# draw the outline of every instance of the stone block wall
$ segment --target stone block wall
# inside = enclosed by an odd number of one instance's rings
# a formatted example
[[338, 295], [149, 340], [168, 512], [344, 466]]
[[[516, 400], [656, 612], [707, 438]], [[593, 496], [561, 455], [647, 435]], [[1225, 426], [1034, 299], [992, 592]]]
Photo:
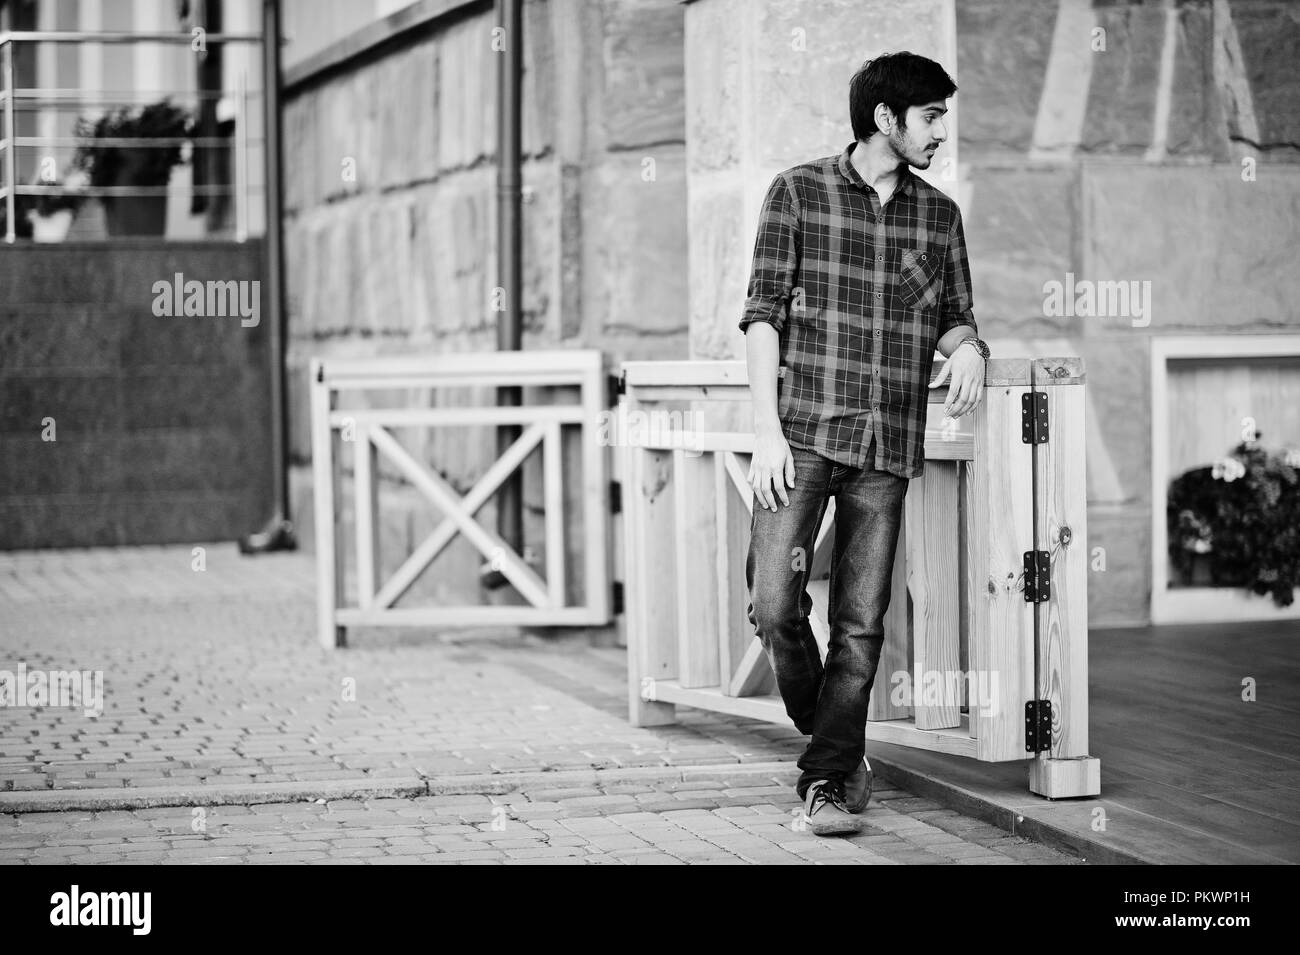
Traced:
[[[338, 57], [320, 38], [301, 63], [288, 62], [286, 244], [290, 310], [289, 346], [293, 513], [308, 546], [312, 545], [308, 368], [311, 358], [491, 350], [495, 348], [496, 68], [490, 3], [414, 4], [437, 12], [413, 28], [395, 28], [369, 50], [347, 52], [360, 33], [352, 24], [338, 34]], [[684, 128], [683, 9], [672, 0], [534, 0], [525, 5], [523, 108], [524, 348], [602, 348], [612, 368], [624, 358], [684, 355], [687, 330]], [[461, 492], [467, 491], [494, 457], [490, 434], [454, 429], [407, 440]], [[385, 519], [382, 574], [433, 529], [429, 507], [389, 468], [380, 490]], [[478, 552], [458, 538], [411, 595], [423, 600], [478, 602]], [[536, 453], [523, 467], [527, 541], [541, 553], [541, 471]], [[431, 395], [404, 393], [389, 399], [408, 406], [429, 405]], [[490, 503], [479, 515], [490, 527], [496, 519]], [[577, 514], [577, 500], [570, 497], [565, 510]], [[442, 400], [469, 402], [468, 393]]]

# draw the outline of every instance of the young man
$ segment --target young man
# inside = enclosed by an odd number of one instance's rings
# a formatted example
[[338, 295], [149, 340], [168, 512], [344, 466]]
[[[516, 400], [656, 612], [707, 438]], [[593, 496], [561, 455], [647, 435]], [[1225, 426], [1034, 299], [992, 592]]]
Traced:
[[[855, 832], [870, 795], [873, 776], [864, 754], [867, 705], [882, 647], [894, 558], [907, 482], [922, 473], [928, 388], [950, 385], [945, 410], [953, 419], [972, 412], [982, 397], [987, 348], [977, 335], [960, 210], [951, 199], [913, 174], [909, 167], [926, 168], [946, 136], [946, 102], [957, 87], [938, 63], [903, 51], [867, 61], [850, 82], [850, 115], [856, 140], [840, 154], [793, 167], [776, 176], [763, 203], [743, 320], [756, 431], [749, 479], [756, 495], [746, 570], [750, 599], [749, 615], [773, 668], [789, 717], [811, 739], [801, 758], [797, 791], [814, 834]], [[836, 498], [835, 533], [830, 579], [830, 641], [824, 665], [807, 619], [813, 602], [806, 592], [815, 536], [830, 496]], [[929, 382], [936, 347], [947, 360], [934, 382]]]

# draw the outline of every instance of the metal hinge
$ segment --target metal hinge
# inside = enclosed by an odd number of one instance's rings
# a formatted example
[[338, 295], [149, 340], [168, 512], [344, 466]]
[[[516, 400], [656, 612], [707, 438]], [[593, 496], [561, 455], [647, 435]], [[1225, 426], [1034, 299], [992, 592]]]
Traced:
[[622, 506], [621, 482], [611, 480], [609, 483], [609, 508], [611, 514], [621, 514]]
[[615, 615], [620, 615], [624, 613], [624, 585], [622, 581], [612, 581], [612, 613]]
[[626, 384], [624, 375], [621, 371], [618, 375], [611, 374], [607, 376], [608, 394], [608, 405], [612, 407], [617, 405], [621, 396], [625, 394], [626, 390]]
[[1022, 442], [1031, 445], [1048, 443], [1048, 397], [1046, 393], [1030, 391], [1022, 395]]
[[1026, 724], [1026, 751], [1035, 753], [1050, 750], [1052, 738], [1052, 723], [1051, 700], [1030, 700], [1025, 704]]
[[1050, 555], [1047, 550], [1025, 551], [1023, 555], [1024, 577], [1024, 602], [1039, 603], [1048, 601], [1050, 597]]

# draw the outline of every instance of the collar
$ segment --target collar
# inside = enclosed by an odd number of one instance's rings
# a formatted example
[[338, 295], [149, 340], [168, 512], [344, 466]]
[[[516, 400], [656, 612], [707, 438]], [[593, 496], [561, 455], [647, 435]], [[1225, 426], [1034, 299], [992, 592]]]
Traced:
[[[841, 175], [851, 183], [859, 188], [865, 189], [870, 188], [851, 161], [851, 155], [857, 144], [856, 140], [847, 145], [838, 158], [837, 167]], [[900, 194], [911, 195], [913, 191], [913, 182], [914, 174], [909, 166], [905, 163], [900, 166], [899, 183], [896, 191]]]

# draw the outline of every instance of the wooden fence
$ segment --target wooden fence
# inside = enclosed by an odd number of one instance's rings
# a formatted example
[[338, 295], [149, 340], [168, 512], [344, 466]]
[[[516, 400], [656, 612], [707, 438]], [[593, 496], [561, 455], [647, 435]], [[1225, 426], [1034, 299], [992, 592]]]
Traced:
[[[610, 620], [606, 454], [596, 434], [604, 413], [606, 387], [601, 352], [590, 350], [509, 353], [489, 352], [355, 360], [315, 360], [311, 370], [312, 437], [318, 582], [318, 638], [325, 647], [341, 646], [347, 626], [604, 625]], [[523, 605], [393, 606], [459, 533], [522, 595]], [[522, 433], [462, 496], [430, 462], [398, 441], [393, 429], [486, 427], [519, 424]], [[509, 475], [540, 447], [545, 541], [540, 571], [476, 516]], [[387, 580], [379, 579], [378, 459], [382, 455], [442, 519]], [[505, 384], [547, 393], [547, 402], [499, 407], [491, 401], [477, 405], [441, 401], [449, 390], [476, 388], [489, 395]], [[352, 559], [340, 537], [342, 507], [340, 471], [346, 457], [351, 462], [354, 526]], [[428, 389], [424, 407], [372, 407], [365, 397], [396, 389]], [[582, 555], [581, 602], [568, 600], [565, 531], [582, 535], [573, 550]], [[566, 470], [561, 437], [565, 428], [575, 429], [579, 468]], [[344, 568], [355, 568], [354, 600], [349, 601]], [[565, 486], [573, 489], [569, 497], [580, 517], [565, 513]], [[341, 395], [353, 396], [353, 407], [339, 408]]]
[[[991, 761], [1030, 759], [1030, 790], [1049, 797], [1093, 795], [1100, 791], [1100, 762], [1088, 755], [1087, 576], [1083, 367], [1080, 358], [990, 359], [984, 401], [963, 424], [941, 417], [946, 388], [931, 393], [924, 475], [910, 482], [895, 564], [884, 646], [870, 702], [866, 738]], [[673, 722], [677, 704], [784, 723], [788, 721], [764, 652], [749, 621], [744, 569], [753, 504], [746, 473], [753, 441], [744, 361], [625, 362], [619, 417], [628, 423], [621, 459], [630, 715], [637, 726]], [[811, 568], [815, 631], [825, 650], [827, 573], [833, 537], [833, 501], [818, 532]]]

